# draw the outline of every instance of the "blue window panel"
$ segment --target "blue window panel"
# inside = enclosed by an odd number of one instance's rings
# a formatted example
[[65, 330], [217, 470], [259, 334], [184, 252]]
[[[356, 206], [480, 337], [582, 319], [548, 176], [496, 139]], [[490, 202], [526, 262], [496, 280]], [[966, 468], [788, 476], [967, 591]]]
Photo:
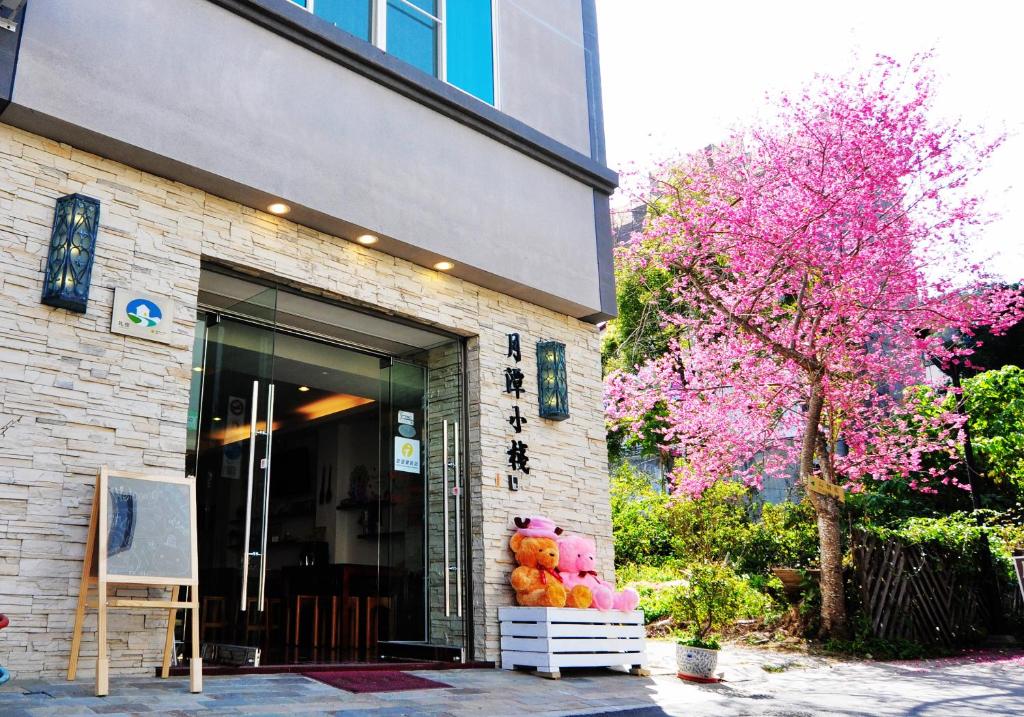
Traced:
[[446, 7], [447, 61], [447, 79], [449, 83], [490, 104], [494, 104], [494, 70], [492, 16], [491, 0], [448, 0]]
[[307, 0], [291, 0], [291, 2], [300, 6], [301, 7], [306, 8], [307, 6]]
[[415, 6], [436, 17], [437, 17], [437, 0], [408, 0], [408, 3]]
[[[386, 44], [387, 52], [436, 77], [438, 73], [437, 60], [438, 30], [436, 21], [412, 8], [400, 0], [388, 0], [386, 27], [387, 31]], [[437, 12], [437, 0], [416, 0], [412, 4], [435, 16]]]
[[315, 14], [357, 37], [366, 41], [370, 40], [372, 14], [371, 9], [372, 0], [316, 0], [314, 7]]

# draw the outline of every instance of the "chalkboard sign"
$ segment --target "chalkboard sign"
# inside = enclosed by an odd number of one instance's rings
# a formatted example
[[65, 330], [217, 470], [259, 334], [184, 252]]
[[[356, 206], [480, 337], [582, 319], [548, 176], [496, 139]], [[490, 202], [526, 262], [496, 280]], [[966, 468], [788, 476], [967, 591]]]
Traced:
[[[194, 494], [193, 480], [181, 478], [110, 473], [104, 477], [99, 497], [103, 501], [100, 525], [106, 525], [105, 533], [95, 544], [91, 573], [95, 577], [105, 561], [106, 580], [116, 583], [156, 584], [190, 584], [196, 577]], [[98, 560], [102, 542], [106, 544], [106, 561]]]
[[[190, 691], [202, 692], [202, 662], [199, 649], [197, 552], [195, 483], [193, 479], [173, 476], [156, 476], [112, 471], [103, 465], [97, 477], [73, 632], [67, 679], [74, 680], [77, 670], [86, 609], [91, 605], [97, 608], [96, 695], [101, 696], [108, 694], [107, 612], [109, 608], [166, 610], [167, 618], [161, 676], [168, 677], [174, 641], [175, 614], [180, 609], [191, 610], [192, 656], [190, 663]], [[111, 595], [108, 588], [116, 585], [138, 585], [167, 588], [171, 591], [167, 599], [122, 598]], [[187, 588], [188, 598], [180, 599]]]

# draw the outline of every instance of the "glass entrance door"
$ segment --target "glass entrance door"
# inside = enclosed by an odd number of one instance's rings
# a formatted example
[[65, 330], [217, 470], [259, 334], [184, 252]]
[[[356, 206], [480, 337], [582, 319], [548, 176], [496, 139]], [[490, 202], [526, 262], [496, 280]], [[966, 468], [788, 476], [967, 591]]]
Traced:
[[388, 468], [385, 493], [392, 498], [381, 503], [387, 529], [381, 536], [382, 593], [402, 608], [389, 638], [378, 646], [382, 656], [463, 662], [465, 656], [468, 595], [463, 591], [468, 572], [465, 550], [464, 476], [462, 440], [461, 344], [449, 342], [414, 356], [417, 363], [389, 360], [382, 369], [382, 385], [388, 388], [382, 408], [382, 464]]
[[265, 646], [258, 631], [252, 629], [268, 611], [267, 591], [269, 540], [270, 490], [273, 473], [275, 414], [274, 366], [276, 333], [273, 323], [277, 292], [267, 288], [231, 306], [231, 310], [258, 319], [262, 324], [235, 321], [216, 314], [205, 315], [200, 323], [204, 356], [192, 369], [200, 379], [198, 400], [193, 386], [191, 425], [195, 424], [195, 448], [187, 457], [187, 468], [197, 479], [201, 577], [200, 616], [205, 658], [211, 661], [247, 665], [258, 664]]
[[349, 348], [281, 327], [280, 292], [267, 288], [218, 311], [204, 313], [198, 323], [187, 466], [197, 480], [200, 556], [200, 633], [206, 659], [212, 664], [263, 664], [358, 661], [394, 657], [463, 659], [469, 599], [463, 485], [461, 343], [450, 341], [397, 358]]

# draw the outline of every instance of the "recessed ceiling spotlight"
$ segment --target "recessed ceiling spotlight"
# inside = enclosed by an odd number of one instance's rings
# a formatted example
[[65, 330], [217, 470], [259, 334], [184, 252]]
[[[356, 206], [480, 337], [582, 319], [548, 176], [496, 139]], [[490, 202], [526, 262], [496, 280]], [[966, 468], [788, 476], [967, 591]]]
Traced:
[[439, 261], [433, 265], [433, 269], [440, 271], [447, 271], [451, 270], [454, 266], [453, 262], [447, 261]]
[[218, 416], [216, 416], [211, 419], [215, 422], [219, 422], [222, 421], [222, 418]]
[[377, 243], [379, 239], [375, 236], [370, 234], [365, 234], [356, 238], [357, 242], [363, 245], [371, 245]]
[[267, 208], [270, 213], [277, 215], [284, 215], [290, 211], [289, 205], [279, 202], [275, 202], [277, 203], [270, 204]]
[[297, 391], [303, 392], [307, 392], [311, 389], [307, 386], [299, 386]]

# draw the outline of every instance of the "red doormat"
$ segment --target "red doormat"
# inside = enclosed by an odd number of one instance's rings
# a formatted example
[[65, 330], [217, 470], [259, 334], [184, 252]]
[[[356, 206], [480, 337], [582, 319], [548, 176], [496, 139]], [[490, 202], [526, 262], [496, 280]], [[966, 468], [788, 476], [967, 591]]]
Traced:
[[452, 686], [400, 671], [375, 670], [370, 671], [307, 672], [303, 675], [340, 689], [355, 693], [388, 692], [426, 689], [447, 688]]

